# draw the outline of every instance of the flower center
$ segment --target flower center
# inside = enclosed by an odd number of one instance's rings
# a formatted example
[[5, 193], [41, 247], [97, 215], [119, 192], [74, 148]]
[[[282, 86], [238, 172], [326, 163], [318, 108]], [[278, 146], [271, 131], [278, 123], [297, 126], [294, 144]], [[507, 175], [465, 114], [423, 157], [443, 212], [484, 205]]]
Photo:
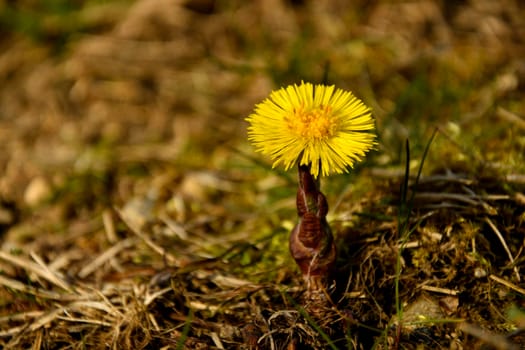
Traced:
[[331, 114], [332, 109], [328, 106], [322, 106], [322, 105], [313, 109], [307, 110], [302, 106], [295, 108], [291, 116], [286, 118], [287, 125], [290, 131], [299, 136], [310, 139], [324, 139], [332, 137], [334, 135], [336, 128], [336, 124]]

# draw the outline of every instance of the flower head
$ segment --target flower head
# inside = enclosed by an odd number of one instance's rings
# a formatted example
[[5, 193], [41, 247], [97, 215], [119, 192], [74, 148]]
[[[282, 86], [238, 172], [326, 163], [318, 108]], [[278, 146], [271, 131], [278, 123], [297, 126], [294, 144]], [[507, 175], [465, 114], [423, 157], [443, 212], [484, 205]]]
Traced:
[[375, 128], [370, 109], [366, 106], [350, 92], [335, 88], [335, 86], [315, 85], [302, 82], [301, 85], [292, 85], [272, 92], [268, 98], [256, 105], [255, 110], [246, 120], [250, 123], [248, 130], [248, 138], [255, 146], [257, 151], [270, 156], [274, 160], [273, 167], [282, 164], [286, 170], [298, 163], [302, 165], [310, 165], [312, 174], [316, 179], [319, 174], [326, 175], [333, 173], [341, 173], [358, 161], [375, 145], [375, 134], [370, 132]]

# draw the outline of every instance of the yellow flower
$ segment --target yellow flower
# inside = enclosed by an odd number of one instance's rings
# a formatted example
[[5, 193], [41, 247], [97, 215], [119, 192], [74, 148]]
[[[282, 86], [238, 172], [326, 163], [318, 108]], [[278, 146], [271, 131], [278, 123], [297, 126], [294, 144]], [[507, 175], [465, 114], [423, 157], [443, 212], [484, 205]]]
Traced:
[[248, 138], [255, 146], [257, 151], [270, 156], [274, 161], [273, 168], [282, 163], [286, 170], [294, 166], [298, 161], [300, 165], [310, 165], [312, 174], [316, 179], [319, 174], [326, 175], [333, 173], [341, 173], [358, 161], [376, 144], [374, 130], [374, 121], [371, 115], [371, 110], [351, 93], [331, 86], [317, 85], [302, 82], [301, 85], [292, 85], [272, 92], [268, 98], [256, 105], [255, 110], [246, 120], [250, 123], [248, 130]]

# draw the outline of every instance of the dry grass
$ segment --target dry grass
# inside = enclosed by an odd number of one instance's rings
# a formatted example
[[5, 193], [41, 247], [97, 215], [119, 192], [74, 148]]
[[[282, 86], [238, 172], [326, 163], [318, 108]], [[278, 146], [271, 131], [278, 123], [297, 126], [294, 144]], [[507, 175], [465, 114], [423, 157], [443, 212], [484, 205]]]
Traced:
[[[524, 297], [525, 177], [524, 100], [525, 10], [519, 2], [479, 0], [451, 6], [448, 2], [251, 1], [146, 0], [133, 2], [78, 2], [77, 7], [58, 1], [54, 6], [24, 1], [0, 5], [2, 17], [0, 67], [0, 235], [0, 347], [7, 349], [236, 349], [331, 349], [478, 348], [513, 349], [524, 347]], [[295, 176], [270, 169], [266, 161], [256, 157], [246, 140], [244, 118], [272, 88], [300, 80], [319, 81], [325, 78], [343, 88], [351, 89], [375, 110], [381, 145], [366, 163], [348, 175], [323, 180], [322, 188], [330, 204], [329, 220], [336, 237], [339, 254], [335, 287], [315, 301], [304, 297], [304, 285], [287, 250], [288, 235], [295, 222]], [[438, 130], [425, 158], [423, 152], [434, 131]], [[408, 138], [411, 156], [407, 162], [404, 147]], [[423, 165], [422, 177], [414, 176]]]

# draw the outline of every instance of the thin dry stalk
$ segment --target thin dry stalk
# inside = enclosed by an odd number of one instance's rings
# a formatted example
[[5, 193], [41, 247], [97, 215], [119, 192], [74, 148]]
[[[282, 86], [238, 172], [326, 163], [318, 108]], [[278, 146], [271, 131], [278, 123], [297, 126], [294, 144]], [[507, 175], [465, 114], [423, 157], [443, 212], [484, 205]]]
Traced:
[[215, 346], [219, 349], [225, 349], [224, 346], [221, 341], [220, 338], [216, 332], [211, 332], [210, 335]]
[[32, 262], [22, 258], [14, 256], [5, 252], [0, 250], [0, 258], [12, 264], [23, 268], [43, 278], [49, 282], [69, 292], [72, 292], [70, 285], [48, 267], [35, 253], [31, 253], [32, 257], [38, 262], [36, 263]]
[[517, 281], [521, 281], [521, 280], [518, 268], [515, 264], [515, 261], [506, 242], [501, 233], [494, 223], [493, 223], [491, 219], [487, 217], [484, 218], [485, 221], [491, 228], [498, 238], [502, 244], [508, 256], [510, 261], [513, 266], [513, 269], [515, 273]]
[[33, 287], [22, 283], [16, 280], [0, 275], [0, 284], [8, 288], [24, 293], [36, 296], [36, 297], [53, 300], [62, 301], [75, 300], [79, 299], [79, 295], [67, 294], [62, 294], [55, 292]]
[[515, 125], [519, 128], [525, 130], [525, 120], [521, 117], [518, 115], [507, 110], [500, 106], [499, 106], [496, 111], [497, 116], [506, 121]]
[[78, 318], [67, 316], [58, 316], [57, 319], [58, 319], [66, 321], [73, 323], [78, 323], [91, 324], [101, 326], [110, 327], [114, 324], [110, 322], [106, 322], [94, 319], [82, 318]]
[[114, 221], [112, 211], [108, 209], [106, 209], [102, 214], [102, 219], [105, 231], [107, 238], [110, 243], [115, 243], [118, 241], [118, 237], [116, 233]]
[[47, 278], [49, 281], [53, 281], [56, 285], [69, 292], [72, 292], [71, 286], [63, 278], [60, 273], [56, 271], [51, 267], [45, 263], [41, 257], [35, 252], [31, 251], [30, 256], [34, 259], [37, 264], [41, 266], [46, 273]]
[[170, 263], [178, 267], [180, 262], [172, 255], [163, 248], [158, 245], [154, 242], [138, 228], [126, 219], [121, 210], [117, 209], [117, 212], [122, 221], [129, 227], [134, 234], [145, 242], [152, 250], [160, 255]]
[[106, 299], [102, 301], [89, 300], [76, 302], [71, 303], [67, 305], [67, 310], [76, 312], [85, 313], [90, 310], [96, 310], [104, 312], [104, 314], [117, 318], [125, 317], [113, 304], [112, 304]]
[[145, 297], [144, 300], [144, 305], [147, 306], [149, 305], [159, 297], [173, 290], [172, 287], [167, 287], [163, 289], [162, 289], [151, 294], [148, 293]]
[[30, 320], [43, 314], [43, 311], [27, 311], [29, 312], [25, 312], [6, 316], [0, 317], [0, 324], [15, 321], [21, 321]]
[[420, 288], [427, 291], [434, 292], [447, 295], [455, 296], [459, 294], [460, 292], [457, 290], [450, 289], [446, 288], [436, 287], [435, 286], [422, 285]]
[[40, 329], [40, 331], [36, 332], [36, 335], [35, 340], [32, 346], [32, 349], [34, 350], [38, 350], [42, 349], [43, 337], [43, 333]]
[[133, 236], [132, 238], [128, 238], [124, 240], [120, 241], [104, 252], [83, 268], [81, 270], [77, 275], [81, 278], [85, 278], [95, 271], [105, 263], [121, 252], [123, 250], [130, 248], [137, 241]]
[[512, 283], [507, 281], [502, 278], [492, 274], [488, 276], [490, 277], [489, 278], [519, 293], [525, 296], [525, 289], [522, 288]]
[[59, 315], [60, 314], [64, 312], [64, 308], [55, 308], [57, 309], [52, 309], [46, 313], [36, 319], [33, 323], [29, 325], [28, 330], [31, 331], [35, 331], [43, 327], [52, 323]]
[[516, 350], [520, 349], [520, 347], [508, 341], [504, 336], [486, 331], [472, 324], [464, 322], [466, 323], [460, 323], [459, 328], [460, 330], [475, 337], [479, 339], [484, 343], [489, 345], [498, 350]]

